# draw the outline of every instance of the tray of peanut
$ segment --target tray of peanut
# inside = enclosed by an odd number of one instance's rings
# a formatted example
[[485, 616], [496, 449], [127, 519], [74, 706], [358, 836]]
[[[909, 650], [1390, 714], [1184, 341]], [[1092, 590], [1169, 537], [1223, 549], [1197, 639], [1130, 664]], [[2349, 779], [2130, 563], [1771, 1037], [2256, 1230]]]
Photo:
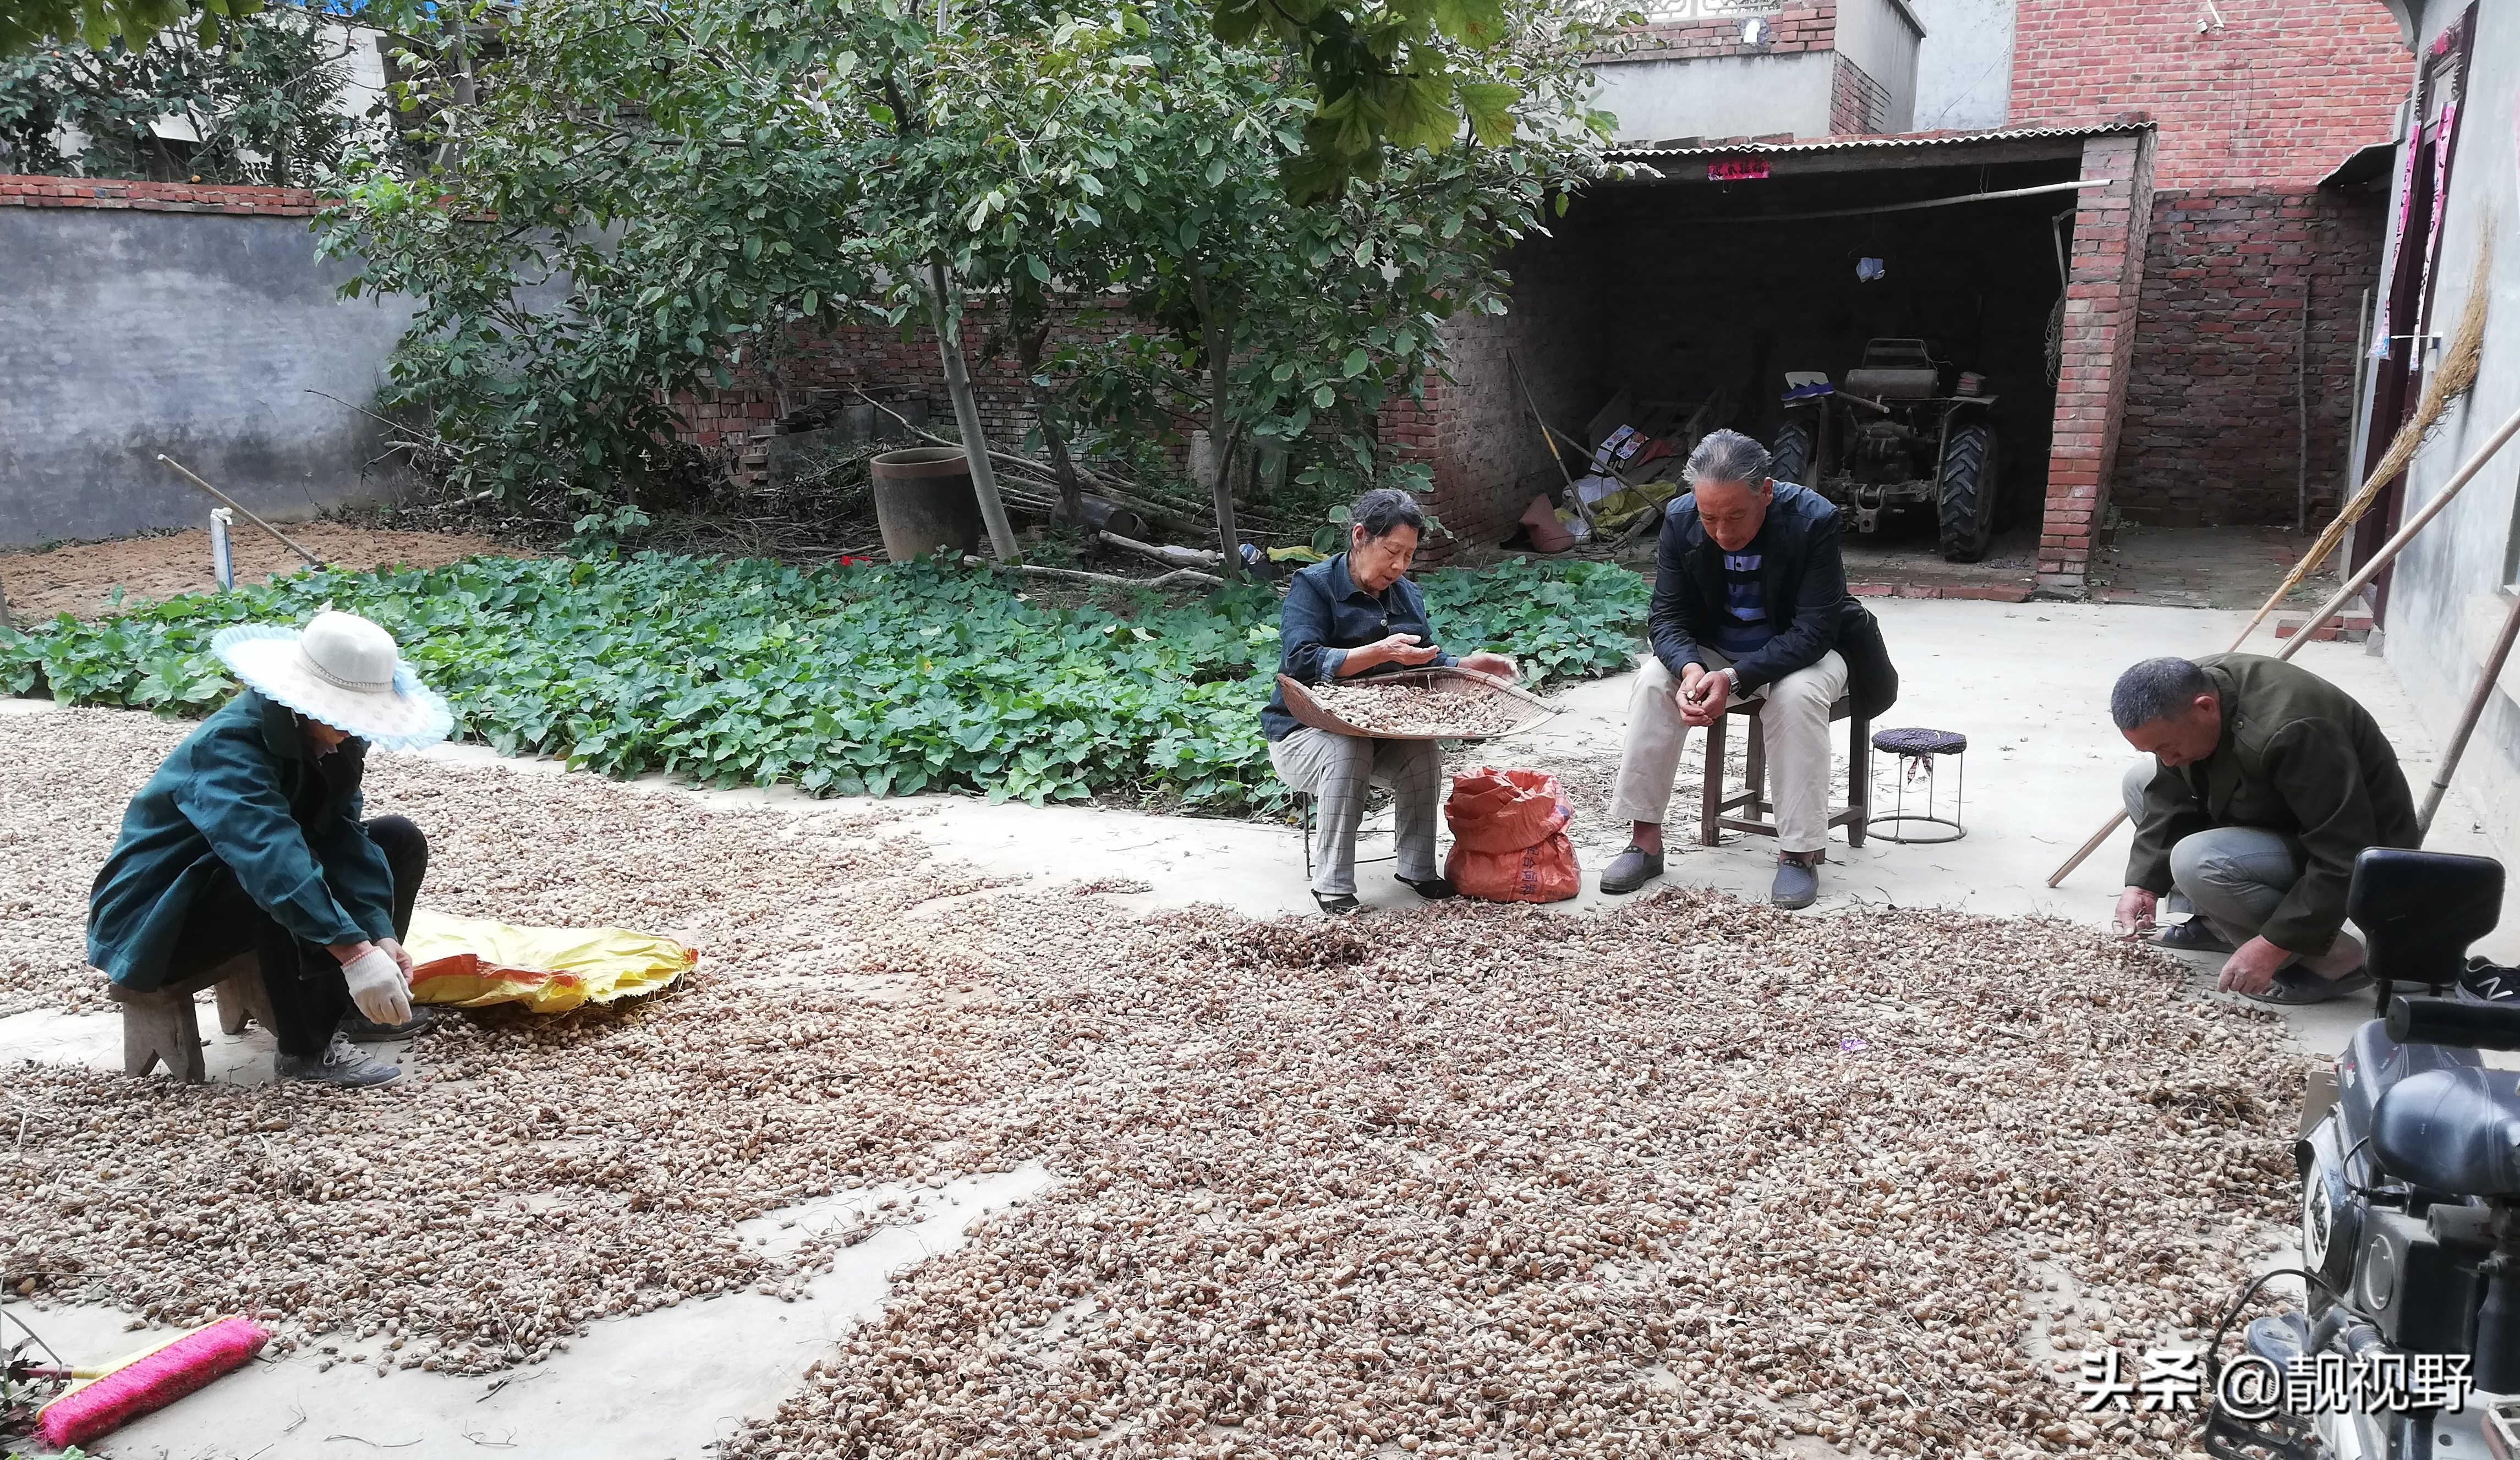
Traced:
[[1502, 677], [1456, 667], [1439, 667], [1370, 676], [1328, 685], [1305, 686], [1282, 674], [1278, 679], [1289, 713], [1300, 724], [1333, 733], [1383, 739], [1420, 740], [1496, 738], [1529, 730], [1558, 714], [1557, 707]]

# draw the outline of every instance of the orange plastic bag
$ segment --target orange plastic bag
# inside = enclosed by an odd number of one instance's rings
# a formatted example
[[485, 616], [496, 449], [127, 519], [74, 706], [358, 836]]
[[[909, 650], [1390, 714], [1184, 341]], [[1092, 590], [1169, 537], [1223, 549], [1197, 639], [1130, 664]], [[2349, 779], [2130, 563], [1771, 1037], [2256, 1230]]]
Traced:
[[1572, 899], [1581, 893], [1581, 868], [1565, 829], [1572, 816], [1556, 777], [1537, 771], [1481, 769], [1456, 776], [1445, 814], [1455, 839], [1447, 863], [1447, 876], [1462, 895], [1486, 901], [1546, 903]]

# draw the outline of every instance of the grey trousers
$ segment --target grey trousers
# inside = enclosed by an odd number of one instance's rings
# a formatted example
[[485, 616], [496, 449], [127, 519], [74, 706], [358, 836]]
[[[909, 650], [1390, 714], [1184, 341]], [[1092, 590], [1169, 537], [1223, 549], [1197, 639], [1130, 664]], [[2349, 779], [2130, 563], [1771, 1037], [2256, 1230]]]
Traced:
[[[1824, 849], [1828, 840], [1831, 765], [1829, 734], [1831, 705], [1845, 691], [1848, 670], [1842, 655], [1833, 649], [1813, 664], [1753, 692], [1769, 761], [1769, 787], [1773, 798], [1780, 852], [1807, 853]], [[1647, 655], [1634, 682], [1621, 762], [1608, 816], [1613, 823], [1641, 822], [1659, 825], [1666, 819], [1688, 727], [1677, 702], [1678, 679], [1655, 658]], [[1730, 664], [1726, 657], [1710, 650], [1706, 654], [1719, 668]]]
[[1436, 824], [1444, 778], [1440, 746], [1434, 741], [1374, 739], [1337, 734], [1303, 726], [1269, 746], [1273, 767], [1283, 783], [1317, 797], [1313, 891], [1334, 895], [1356, 893], [1355, 842], [1371, 784], [1384, 785], [1394, 792], [1397, 875], [1418, 881], [1437, 877]]
[[[2236, 945], [2255, 937], [2302, 874], [2304, 860], [2298, 840], [2257, 827], [2224, 826], [2190, 834], [2173, 845], [2170, 862], [2176, 895], [2186, 907], [2165, 907], [2164, 911], [2191, 910], [2204, 917], [2225, 939]], [[2121, 787], [2130, 819], [2139, 824], [2147, 787], [2157, 773], [2158, 762], [2148, 756], [2128, 770]]]

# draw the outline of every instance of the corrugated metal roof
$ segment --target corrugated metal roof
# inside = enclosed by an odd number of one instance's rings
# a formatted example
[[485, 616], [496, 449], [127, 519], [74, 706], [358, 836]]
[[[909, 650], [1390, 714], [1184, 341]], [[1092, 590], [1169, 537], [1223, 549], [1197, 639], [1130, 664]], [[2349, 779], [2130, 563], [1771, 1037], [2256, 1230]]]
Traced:
[[1692, 144], [1686, 147], [1626, 146], [1614, 148], [1609, 155], [1620, 159], [1677, 158], [1751, 155], [1785, 155], [1868, 150], [1950, 147], [1958, 145], [2077, 138], [2149, 130], [2154, 124], [2147, 120], [2115, 122], [2077, 127], [2017, 128], [1984, 131], [1944, 131], [1781, 142], [1743, 138]]

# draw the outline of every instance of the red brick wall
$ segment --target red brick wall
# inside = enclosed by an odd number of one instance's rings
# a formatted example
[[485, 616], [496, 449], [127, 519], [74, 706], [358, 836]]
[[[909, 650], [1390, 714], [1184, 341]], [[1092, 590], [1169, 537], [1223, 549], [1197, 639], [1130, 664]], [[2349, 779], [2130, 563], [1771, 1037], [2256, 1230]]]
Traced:
[[2312, 193], [2192, 192], [2156, 198], [2113, 500], [2126, 517], [2176, 526], [2293, 520], [2300, 446], [2295, 369], [2303, 360], [2303, 306], [2308, 290], [2308, 486], [2313, 519], [2332, 510], [2344, 493], [2362, 291], [2377, 278], [2385, 204], [2378, 197]]
[[2194, 188], [2305, 192], [2358, 147], [2390, 139], [2394, 112], [2412, 78], [2412, 61], [2385, 8], [2371, 0], [2214, 0], [2227, 24], [2199, 33], [2205, 0], [2019, 0], [2016, 11], [2010, 125], [2081, 125], [2134, 109], [2149, 112], [2159, 126], [2154, 187], [2167, 194]]
[[157, 182], [0, 174], [0, 206], [66, 207], [272, 216], [311, 216], [319, 205], [313, 192], [303, 189], [238, 186], [211, 186]]
[[2181, 523], [2291, 521], [2298, 456], [2294, 383], [2305, 281], [2312, 286], [2312, 492], [2333, 499], [2344, 458], [2359, 290], [2376, 274], [2379, 219], [2369, 203], [2315, 195], [2316, 183], [2358, 148], [2389, 140], [2413, 66], [2385, 8], [2368, 0], [2215, 0], [2224, 24], [2200, 31], [2209, 15], [2201, 0], [2021, 0], [2017, 7], [2010, 123], [2079, 125], [2136, 109], [2150, 114], [2158, 129], [2120, 453], [2104, 498], [2135, 518]]
[[2039, 583], [2045, 589], [2077, 594], [2086, 590], [2094, 531], [2104, 521], [2135, 338], [2141, 262], [2135, 220], [2150, 215], [2149, 133], [2097, 136], [2085, 143], [2082, 176], [2117, 180], [2111, 187], [2079, 193], [2062, 340], [2062, 365], [2048, 471], [2048, 493], [2038, 563]]
[[1761, 17], [1764, 37], [1759, 45], [1743, 44], [1744, 22], [1755, 17], [1702, 19], [1677, 23], [1648, 23], [1628, 32], [1632, 48], [1628, 55], [1663, 59], [1684, 59], [1826, 50], [1834, 46], [1836, 0], [1789, 0], [1778, 14]]
[[1887, 88], [1845, 56], [1834, 56], [1829, 130], [1834, 135], [1879, 135], [1887, 131], [1890, 98]]

